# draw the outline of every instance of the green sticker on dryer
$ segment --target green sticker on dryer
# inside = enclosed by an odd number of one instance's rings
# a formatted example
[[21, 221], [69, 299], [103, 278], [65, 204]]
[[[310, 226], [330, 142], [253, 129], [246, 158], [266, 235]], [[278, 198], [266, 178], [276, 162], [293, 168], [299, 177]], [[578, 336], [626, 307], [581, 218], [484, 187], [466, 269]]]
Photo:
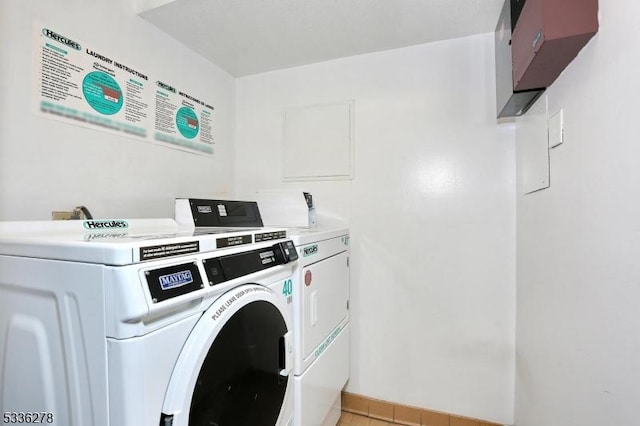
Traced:
[[308, 257], [314, 255], [318, 253], [318, 245], [316, 244], [309, 246], [303, 248], [303, 257]]

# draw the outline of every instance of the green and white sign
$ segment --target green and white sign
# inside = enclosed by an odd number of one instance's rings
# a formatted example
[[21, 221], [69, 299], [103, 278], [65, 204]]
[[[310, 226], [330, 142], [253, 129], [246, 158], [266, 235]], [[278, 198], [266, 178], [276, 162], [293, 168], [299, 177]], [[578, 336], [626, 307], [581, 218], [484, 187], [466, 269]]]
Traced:
[[215, 108], [198, 96], [162, 79], [140, 66], [119, 60], [116, 56], [77, 39], [74, 34], [68, 34], [65, 29], [34, 23], [33, 98], [34, 113], [40, 116], [165, 146], [204, 155], [214, 155], [213, 121]]

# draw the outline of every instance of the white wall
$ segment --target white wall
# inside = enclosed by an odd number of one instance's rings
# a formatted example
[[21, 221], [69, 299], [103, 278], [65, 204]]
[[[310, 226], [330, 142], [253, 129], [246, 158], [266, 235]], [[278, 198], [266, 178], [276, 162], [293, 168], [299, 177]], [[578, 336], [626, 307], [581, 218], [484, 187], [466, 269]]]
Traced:
[[[515, 421], [518, 426], [566, 426], [637, 425], [640, 421], [638, 415], [640, 360], [640, 145], [640, 109], [638, 105], [640, 56], [634, 48], [640, 40], [637, 22], [640, 15], [640, 3], [629, 1], [600, 1], [600, 31], [547, 91], [550, 114], [563, 107], [565, 120], [565, 143], [550, 152], [551, 189], [517, 197], [517, 357]], [[525, 116], [518, 126], [532, 119]], [[518, 152], [523, 150], [519, 139]]]
[[[353, 321], [351, 378], [347, 390], [358, 394], [506, 423], [513, 421], [515, 286], [515, 153], [513, 125], [496, 126], [493, 45], [493, 34], [478, 36], [347, 58], [242, 78], [237, 83], [236, 169], [237, 197], [250, 198], [255, 190], [263, 188], [308, 188], [313, 194], [320, 213], [348, 218], [352, 234], [351, 304]], [[355, 99], [355, 180], [298, 184], [281, 182], [283, 115], [285, 107]]]
[[[132, 0], [63, 0], [59, 1], [31, 0], [0, 0], [0, 123], [0, 220], [50, 219], [51, 210], [67, 210], [79, 204], [87, 205], [96, 217], [172, 217], [174, 196], [229, 196], [233, 191], [233, 139], [235, 84], [232, 77], [135, 15]], [[31, 112], [31, 64], [33, 28], [33, 20], [66, 31], [77, 38], [157, 76], [161, 76], [187, 92], [200, 95], [216, 108], [214, 126], [216, 141], [216, 155], [214, 159], [35, 116]]]

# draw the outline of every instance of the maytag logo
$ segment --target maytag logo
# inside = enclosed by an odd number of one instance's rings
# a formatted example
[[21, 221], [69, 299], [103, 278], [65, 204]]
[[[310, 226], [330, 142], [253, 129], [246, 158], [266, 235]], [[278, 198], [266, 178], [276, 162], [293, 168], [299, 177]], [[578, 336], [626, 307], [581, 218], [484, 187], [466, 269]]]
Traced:
[[212, 213], [212, 207], [210, 206], [197, 206], [197, 211], [200, 213], [205, 214]]
[[42, 31], [43, 35], [54, 40], [63, 44], [76, 50], [81, 50], [81, 45], [77, 42], [76, 42], [49, 29], [43, 27]]
[[127, 222], [123, 220], [103, 220], [99, 221], [93, 220], [88, 220], [83, 222], [83, 227], [88, 230], [101, 229], [119, 229], [128, 228], [129, 226]]
[[303, 250], [303, 256], [305, 257], [313, 255], [317, 253], [318, 251], [318, 247], [317, 245], [314, 245], [306, 247]]
[[159, 280], [162, 290], [166, 290], [182, 286], [188, 284], [193, 283], [193, 279], [192, 274], [190, 270], [186, 270], [171, 274], [160, 276]]

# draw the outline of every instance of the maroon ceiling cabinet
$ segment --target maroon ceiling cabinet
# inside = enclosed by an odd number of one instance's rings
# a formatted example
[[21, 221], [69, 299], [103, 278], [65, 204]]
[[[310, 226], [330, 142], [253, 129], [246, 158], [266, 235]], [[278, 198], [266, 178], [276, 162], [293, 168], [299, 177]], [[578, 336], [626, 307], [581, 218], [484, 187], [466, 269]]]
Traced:
[[564, 69], [576, 56], [582, 48], [598, 30], [598, 0], [526, 0], [512, 34], [511, 42], [514, 92], [549, 87]]

